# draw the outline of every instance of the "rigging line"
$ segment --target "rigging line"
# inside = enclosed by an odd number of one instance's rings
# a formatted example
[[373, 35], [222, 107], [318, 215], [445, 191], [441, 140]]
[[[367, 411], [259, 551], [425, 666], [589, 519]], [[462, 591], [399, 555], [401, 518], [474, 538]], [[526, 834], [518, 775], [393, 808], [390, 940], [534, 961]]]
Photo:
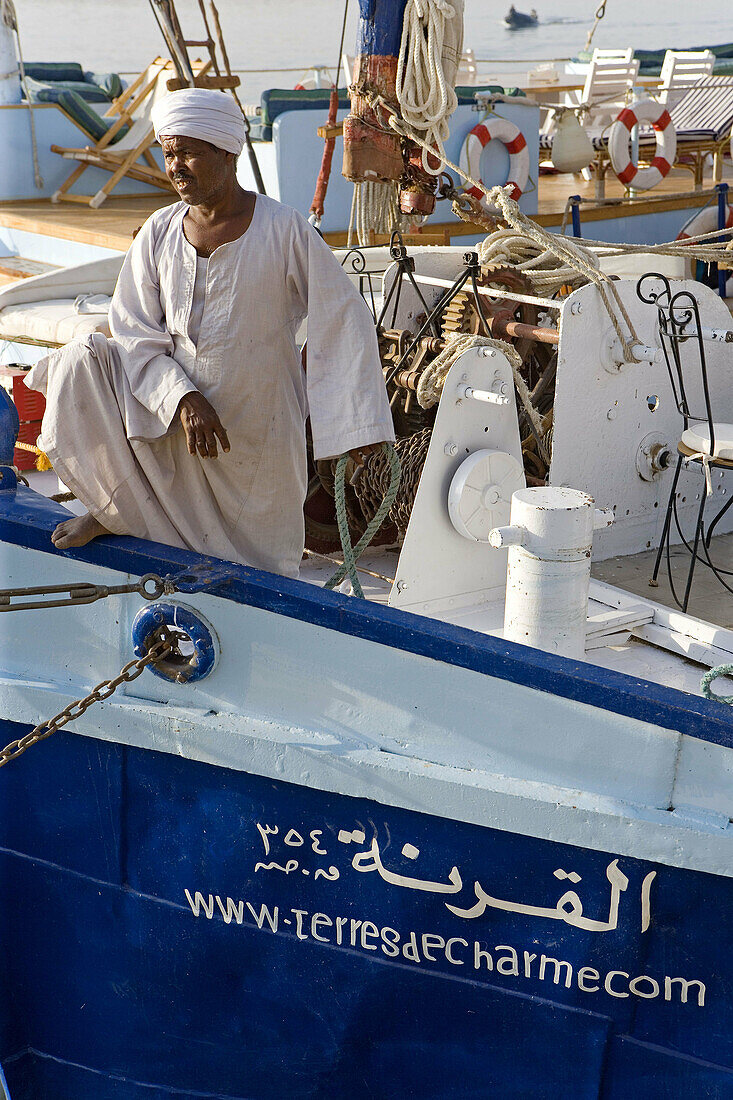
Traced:
[[344, 42], [346, 30], [349, 0], [345, 0], [341, 34], [337, 63], [335, 67], [335, 75], [332, 81], [334, 86], [338, 88], [340, 71], [342, 62]]

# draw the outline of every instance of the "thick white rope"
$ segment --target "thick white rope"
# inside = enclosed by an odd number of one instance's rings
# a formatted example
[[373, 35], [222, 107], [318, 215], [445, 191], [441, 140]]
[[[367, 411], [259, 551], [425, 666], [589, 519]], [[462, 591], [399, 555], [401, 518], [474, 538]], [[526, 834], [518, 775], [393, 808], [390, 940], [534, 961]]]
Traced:
[[442, 170], [442, 162], [435, 169], [428, 164], [428, 150], [434, 145], [440, 158], [444, 158], [444, 142], [449, 134], [449, 120], [457, 105], [457, 96], [451, 82], [447, 83], [443, 69], [442, 55], [447, 21], [458, 17], [453, 5], [446, 0], [407, 0], [404, 17], [396, 80], [397, 96], [402, 117], [408, 125], [420, 132], [428, 147], [422, 151], [422, 167], [430, 175], [439, 175]]
[[[617, 335], [627, 362], [638, 362], [633, 350], [640, 342], [630, 318], [613, 281], [583, 256], [575, 243], [569, 239], [551, 234], [532, 221], [522, 213], [517, 203], [509, 197], [509, 191], [501, 187], [487, 188], [449, 160], [444, 152], [439, 155], [444, 165], [455, 172], [472, 186], [480, 190], [489, 204], [498, 208], [502, 216], [511, 227], [524, 233], [538, 244], [543, 251], [550, 251], [561, 260], [585, 276], [586, 280], [595, 285]], [[387, 113], [389, 126], [402, 136], [414, 141], [429, 153], [434, 152], [413, 129], [397, 116], [393, 108], [380, 96], [371, 96], [370, 105], [382, 107]], [[611, 297], [627, 328], [627, 334], [622, 330], [618, 316], [612, 305]]]
[[354, 184], [347, 243], [347, 247], [351, 247], [355, 238], [359, 245], [364, 246], [371, 244], [371, 233], [389, 236], [395, 228], [400, 228], [402, 223], [399, 208], [399, 184], [395, 181], [367, 181]]
[[[586, 282], [586, 277], [575, 268], [563, 262], [551, 251], [544, 249], [524, 233], [511, 228], [497, 230], [489, 234], [479, 246], [479, 259], [482, 266], [489, 266], [510, 264], [529, 278], [536, 293], [545, 297], [551, 297], [564, 286], [576, 287]], [[587, 248], [576, 245], [590, 266], [598, 267], [597, 257]]]

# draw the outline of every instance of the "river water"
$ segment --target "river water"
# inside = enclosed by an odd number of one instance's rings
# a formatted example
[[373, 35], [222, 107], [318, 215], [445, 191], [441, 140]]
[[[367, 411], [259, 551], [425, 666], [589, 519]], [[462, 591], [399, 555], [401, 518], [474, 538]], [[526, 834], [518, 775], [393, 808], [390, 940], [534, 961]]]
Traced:
[[[264, 72], [240, 72], [243, 99], [256, 103], [263, 87], [292, 87], [304, 70], [313, 65], [332, 65], [336, 62], [345, 0], [218, 0], [218, 7], [232, 67], [237, 70], [268, 70]], [[24, 58], [35, 61], [78, 60], [87, 68], [104, 71], [137, 72], [158, 54], [167, 52], [147, 0], [15, 0]], [[465, 0], [465, 45], [473, 49], [477, 58], [490, 60], [479, 72], [490, 74], [494, 58], [502, 62], [495, 68], [507, 71], [506, 61], [527, 61], [573, 56], [584, 46], [598, 0], [514, 0], [518, 10], [538, 9], [540, 26], [511, 32], [501, 22], [511, 0]], [[593, 46], [685, 49], [728, 41], [733, 35], [722, 17], [726, 9], [718, 0], [695, 0], [695, 4], [662, 0], [607, 0], [606, 14], [595, 32]], [[178, 17], [188, 38], [203, 37], [198, 0], [177, 0]], [[357, 0], [349, 0], [345, 51], [353, 54], [358, 10]]]

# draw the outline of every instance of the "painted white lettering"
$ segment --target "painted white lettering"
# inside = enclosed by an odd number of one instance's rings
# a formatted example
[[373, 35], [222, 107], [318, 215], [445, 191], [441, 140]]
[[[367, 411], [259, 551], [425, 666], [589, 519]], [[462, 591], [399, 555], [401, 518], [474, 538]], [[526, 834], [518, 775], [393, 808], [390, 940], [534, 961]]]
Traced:
[[445, 953], [447, 960], [454, 965], [464, 965], [464, 960], [455, 958], [452, 953], [452, 945], [455, 944], [460, 943], [467, 947], [468, 947], [468, 942], [464, 939], [460, 937], [452, 937], [446, 942]]
[[[646, 975], [636, 976], [630, 983], [629, 986], [630, 991], [640, 997], [647, 999], [651, 999], [656, 998], [659, 994], [659, 985], [656, 980]], [[641, 982], [648, 982], [651, 988], [651, 992], [644, 992], [638, 987]]]
[[489, 971], [493, 970], [493, 962], [492, 957], [488, 950], [481, 949], [479, 942], [475, 940], [474, 945], [474, 968], [477, 970], [481, 969], [482, 961], [485, 963], [486, 967]]
[[396, 930], [388, 926], [381, 928], [381, 936], [382, 942], [381, 951], [388, 957], [395, 957], [399, 955], [399, 949], [398, 945], [400, 941], [400, 935]]
[[287, 875], [298, 869], [298, 861], [293, 859], [288, 861], [284, 866], [274, 861], [267, 864], [259, 862], [255, 865], [255, 872], [262, 870], [278, 870], [283, 872]]
[[583, 967], [578, 970], [577, 975], [578, 986], [582, 991], [589, 992], [598, 992], [600, 987], [597, 985], [587, 985], [586, 980], [597, 982], [600, 978], [600, 973], [592, 967]]
[[315, 913], [311, 919], [311, 936], [318, 941], [326, 943], [330, 942], [328, 938], [319, 934], [318, 929], [320, 925], [326, 928], [331, 927], [333, 923], [330, 917], [321, 913]]
[[308, 912], [303, 910], [291, 909], [292, 912], [296, 919], [296, 935], [299, 940], [304, 940], [308, 938], [307, 933], [303, 933], [303, 917], [307, 917]]
[[525, 977], [530, 978], [531, 976], [531, 965], [532, 961], [536, 958], [536, 954], [530, 954], [526, 949], [523, 953], [524, 957], [524, 973]]
[[497, 971], [502, 974], [519, 975], [517, 951], [509, 945], [497, 945], [494, 950], [507, 952], [507, 956], [497, 957]]
[[356, 934], [358, 930], [362, 923], [360, 920], [356, 920], [352, 918], [350, 922], [350, 942], [352, 947], [356, 945], [356, 941], [357, 939]]
[[658, 873], [655, 871], [651, 871], [645, 877], [642, 884], [641, 893], [641, 929], [642, 933], [647, 931], [650, 925], [651, 920], [650, 897], [651, 884]]
[[698, 986], [698, 1004], [700, 1007], [704, 1006], [706, 989], [704, 983], [698, 980], [687, 980], [680, 977], [665, 977], [665, 1000], [672, 1000], [672, 983], [680, 983], [680, 998], [682, 1003], [687, 1003], [688, 995], [688, 989], [692, 986]]
[[365, 840], [365, 835], [364, 831], [359, 829], [351, 831], [341, 829], [338, 834], [338, 841], [345, 844], [354, 843], [363, 844]]
[[230, 924], [234, 916], [237, 924], [243, 923], [244, 909], [244, 903], [240, 901], [236, 903], [229, 897], [226, 898], [226, 908], [222, 903], [221, 899], [217, 894], [216, 899], [225, 923]]
[[560, 976], [561, 968], [566, 967], [565, 981], [564, 983], [566, 988], [570, 988], [572, 977], [572, 966], [567, 961], [560, 961], [542, 954], [540, 959], [539, 974], [539, 979], [543, 981], [545, 974], [545, 969], [547, 964], [552, 963], [554, 967], [554, 973], [553, 980], [554, 984], [560, 984]]
[[437, 934], [423, 933], [422, 938], [422, 949], [424, 958], [428, 961], [433, 962], [437, 961], [436, 957], [430, 954], [431, 949], [445, 948], [445, 939]]
[[614, 976], [617, 975], [627, 978], [629, 977], [628, 973], [620, 971], [610, 971], [606, 976], [604, 986], [606, 992], [615, 997], [620, 998], [625, 998], [630, 995], [626, 992], [618, 992], [613, 989], [611, 984]]
[[309, 834], [312, 843], [311, 846], [313, 852], [320, 855], [326, 855], [327, 851], [320, 847], [320, 841], [319, 839], [322, 835], [322, 830], [312, 830]]
[[415, 932], [410, 932], [407, 939], [403, 945], [402, 954], [413, 962], [420, 963], [421, 961]]
[[342, 934], [343, 926], [348, 923], [348, 918], [344, 917], [336, 917], [336, 941], [339, 946], [342, 944]]
[[291, 828], [290, 830], [284, 839], [284, 843], [289, 846], [298, 847], [304, 845], [304, 839], [296, 830]]
[[262, 930], [265, 919], [269, 925], [272, 932], [276, 932], [278, 925], [278, 917], [279, 911], [276, 905], [271, 913], [267, 906], [262, 905], [258, 915], [251, 904], [248, 901], [246, 904], [258, 928]]
[[187, 888], [185, 891], [186, 896], [194, 916], [198, 918], [200, 909], [203, 909], [206, 916], [209, 920], [213, 918], [214, 902], [214, 898], [210, 893], [208, 896], [208, 904], [200, 892], [195, 892], [193, 900]]
[[256, 823], [256, 827], [260, 834], [264, 845], [265, 855], [268, 855], [270, 850], [268, 835], [276, 835], [278, 832], [278, 826], [273, 827], [268, 825], [263, 826], [259, 823]]
[[370, 921], [367, 920], [362, 923], [361, 934], [361, 947], [366, 950], [377, 950], [378, 944], [371, 944], [367, 942], [367, 937], [374, 937], [379, 938], [379, 930], [377, 926]]
[[314, 876], [316, 880], [320, 877], [324, 878], [328, 881], [336, 881], [340, 876], [339, 870], [335, 866], [331, 865], [327, 871], [321, 868], [316, 869]]

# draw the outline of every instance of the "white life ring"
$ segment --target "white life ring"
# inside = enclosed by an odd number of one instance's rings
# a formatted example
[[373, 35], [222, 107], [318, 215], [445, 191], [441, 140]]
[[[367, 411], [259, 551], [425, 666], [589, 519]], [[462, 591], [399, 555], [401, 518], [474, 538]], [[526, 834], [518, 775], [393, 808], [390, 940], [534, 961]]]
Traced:
[[[461, 169], [474, 179], [481, 182], [480, 169], [481, 153], [491, 140], [497, 140], [505, 146], [510, 156], [508, 178], [504, 186], [512, 186], [511, 199], [518, 200], [527, 184], [530, 167], [529, 154], [524, 136], [517, 126], [508, 120], [496, 115], [490, 119], [475, 126], [470, 131], [461, 151], [459, 163]], [[483, 201], [485, 206], [489, 206], [483, 192], [476, 187], [466, 188], [467, 193]]]
[[[719, 229], [717, 204], [708, 207], [697, 213], [685, 223], [677, 236], [676, 241], [684, 241], [690, 238], [701, 234], [712, 233]], [[733, 209], [727, 205], [726, 214], [725, 229], [733, 228]]]
[[[612, 166], [620, 182], [627, 186], [632, 183], [635, 189], [644, 190], [654, 187], [668, 174], [674, 162], [676, 151], [676, 133], [666, 106], [646, 97], [636, 101], [622, 110], [611, 127], [608, 142], [608, 148]], [[655, 155], [649, 167], [641, 169], [631, 161], [629, 142], [631, 129], [643, 121], [650, 122], [656, 133], [656, 146]]]

